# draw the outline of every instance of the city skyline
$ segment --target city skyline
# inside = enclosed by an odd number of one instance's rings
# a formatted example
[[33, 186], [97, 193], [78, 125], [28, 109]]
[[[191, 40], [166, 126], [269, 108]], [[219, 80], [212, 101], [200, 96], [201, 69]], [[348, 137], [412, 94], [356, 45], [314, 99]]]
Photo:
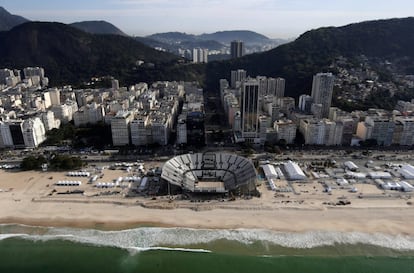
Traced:
[[196, 1], [138, 0], [130, 0], [52, 1], [48, 0], [32, 2], [20, 0], [0, 0], [0, 5], [13, 14], [20, 15], [34, 21], [55, 21], [65, 23], [89, 20], [105, 20], [115, 25], [128, 34], [142, 36], [163, 32], [176, 31], [197, 34], [226, 30], [252, 30], [272, 38], [290, 38], [295, 37], [308, 30], [326, 26], [339, 26], [369, 20], [411, 16], [411, 11], [414, 7], [414, 3], [406, 0], [389, 1], [361, 1], [351, 0], [346, 2], [332, 1], [328, 3], [322, 0], [306, 1], [300, 0], [288, 1], [280, 1], [262, 0], [253, 2], [249, 1], [220, 0]]

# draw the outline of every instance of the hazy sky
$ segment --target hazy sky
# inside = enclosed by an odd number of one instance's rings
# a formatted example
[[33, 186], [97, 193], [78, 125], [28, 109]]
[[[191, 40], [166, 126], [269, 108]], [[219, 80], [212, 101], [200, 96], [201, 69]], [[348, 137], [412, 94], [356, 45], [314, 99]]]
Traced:
[[48, 21], [56, 21], [66, 23], [87, 20], [105, 20], [114, 24], [128, 34], [141, 36], [159, 32], [177, 31], [198, 34], [223, 30], [253, 30], [273, 38], [286, 38], [295, 37], [308, 30], [324, 26], [338, 26], [367, 20], [414, 16], [414, 0], [396, 0], [392, 1], [378, 0], [69, 0], [0, 0], [0, 5], [7, 9], [11, 13], [23, 16], [31, 20]]

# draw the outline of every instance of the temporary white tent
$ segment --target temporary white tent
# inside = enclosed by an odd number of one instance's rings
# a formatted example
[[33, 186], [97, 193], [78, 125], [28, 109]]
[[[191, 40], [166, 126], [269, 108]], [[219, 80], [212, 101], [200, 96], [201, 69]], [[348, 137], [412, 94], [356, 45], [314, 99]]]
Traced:
[[286, 163], [283, 166], [289, 180], [305, 180], [307, 177], [297, 163], [290, 161]]

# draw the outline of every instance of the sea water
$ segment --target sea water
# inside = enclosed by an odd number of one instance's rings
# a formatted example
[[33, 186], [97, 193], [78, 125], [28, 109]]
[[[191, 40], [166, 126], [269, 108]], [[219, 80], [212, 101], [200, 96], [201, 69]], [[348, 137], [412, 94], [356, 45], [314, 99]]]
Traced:
[[0, 272], [183, 272], [331, 272], [414, 272], [414, 237], [399, 235], [371, 234], [352, 232], [347, 233], [318, 231], [299, 233], [278, 232], [256, 229], [233, 229], [235, 230], [142, 227], [117, 231], [107, 231], [91, 229], [33, 227], [21, 225], [0, 225]]

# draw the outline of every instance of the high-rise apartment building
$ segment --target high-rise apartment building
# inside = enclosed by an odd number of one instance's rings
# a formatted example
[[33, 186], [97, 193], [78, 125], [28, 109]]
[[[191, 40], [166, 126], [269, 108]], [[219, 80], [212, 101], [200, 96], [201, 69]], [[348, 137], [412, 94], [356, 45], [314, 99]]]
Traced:
[[93, 102], [94, 103], [90, 104], [81, 107], [73, 114], [73, 118], [75, 126], [81, 126], [89, 124], [95, 124], [99, 122], [99, 121], [103, 121], [105, 114], [104, 107]]
[[296, 137], [297, 125], [291, 120], [278, 120], [274, 122], [274, 128], [277, 133], [277, 138], [279, 141], [283, 139], [285, 140], [287, 144], [293, 144]]
[[178, 118], [177, 131], [177, 144], [186, 144], [187, 142], [187, 119], [186, 121], [187, 116], [185, 114], [181, 114]]
[[7, 147], [21, 148], [25, 147], [25, 142], [23, 132], [23, 120], [8, 120], [0, 123], [0, 128], [3, 146]]
[[232, 70], [231, 73], [231, 88], [237, 88], [247, 77], [247, 73], [246, 71], [242, 69], [237, 69], [239, 70]]
[[131, 133], [131, 142], [133, 145], [137, 145], [137, 146], [150, 144], [148, 139], [150, 134], [150, 130], [147, 129], [148, 117], [149, 116], [139, 115], [132, 121], [130, 125]]
[[231, 48], [231, 58], [237, 58], [241, 57], [245, 55], [245, 49], [244, 42], [234, 40], [236, 41], [232, 41], [230, 46]]
[[310, 113], [311, 112], [311, 108], [313, 101], [312, 97], [308, 95], [304, 94], [299, 97], [299, 99], [298, 108], [302, 111], [306, 113]]
[[45, 76], [45, 73], [43, 68], [39, 67], [27, 67], [23, 69], [24, 74], [25, 78], [30, 78], [35, 76], [39, 76], [42, 80]]
[[330, 73], [317, 73], [313, 78], [312, 93], [311, 95], [315, 104], [322, 104], [321, 115], [322, 118], [327, 118], [329, 115], [329, 109], [331, 105], [333, 90], [334, 80], [334, 76]]
[[305, 140], [305, 144], [310, 145], [326, 145], [330, 146], [335, 145], [342, 145], [343, 124], [339, 122], [334, 122], [327, 119], [304, 119], [300, 121], [300, 130], [303, 135]]
[[31, 118], [24, 121], [22, 125], [23, 136], [24, 142], [26, 147], [31, 148], [35, 148], [39, 146], [40, 144], [46, 140], [46, 131], [44, 125], [41, 120], [41, 119], [37, 117], [35, 118]]
[[284, 97], [285, 95], [285, 90], [286, 80], [283, 78], [276, 78], [275, 80], [274, 78], [275, 84], [275, 92], [273, 94], [275, 97], [280, 98]]
[[130, 122], [133, 120], [134, 116], [131, 112], [127, 111], [118, 111], [116, 115], [112, 118], [111, 123], [111, 128], [113, 145], [116, 146], [120, 146], [127, 145], [131, 142], [129, 141], [130, 137]]
[[60, 106], [61, 104], [60, 94], [60, 90], [56, 88], [52, 88], [54, 89], [49, 89], [48, 91], [50, 98], [50, 102], [52, 106]]
[[193, 51], [193, 63], [207, 63], [208, 61], [208, 49], [194, 48]]
[[357, 136], [363, 140], [372, 139], [376, 140], [378, 145], [387, 146], [391, 145], [393, 141], [393, 136], [395, 124], [391, 117], [386, 114], [380, 113], [376, 113], [370, 115], [366, 117], [364, 122], [359, 122], [357, 128]]
[[60, 126], [61, 121], [58, 119], [56, 119], [54, 114], [52, 111], [48, 111], [41, 114], [40, 113], [40, 117], [44, 125], [46, 131], [48, 131], [56, 128], [57, 130]]
[[395, 122], [395, 126], [393, 138], [393, 142], [394, 144], [405, 145], [410, 146], [414, 144], [414, 117], [410, 117], [403, 116], [399, 117], [396, 117]]

